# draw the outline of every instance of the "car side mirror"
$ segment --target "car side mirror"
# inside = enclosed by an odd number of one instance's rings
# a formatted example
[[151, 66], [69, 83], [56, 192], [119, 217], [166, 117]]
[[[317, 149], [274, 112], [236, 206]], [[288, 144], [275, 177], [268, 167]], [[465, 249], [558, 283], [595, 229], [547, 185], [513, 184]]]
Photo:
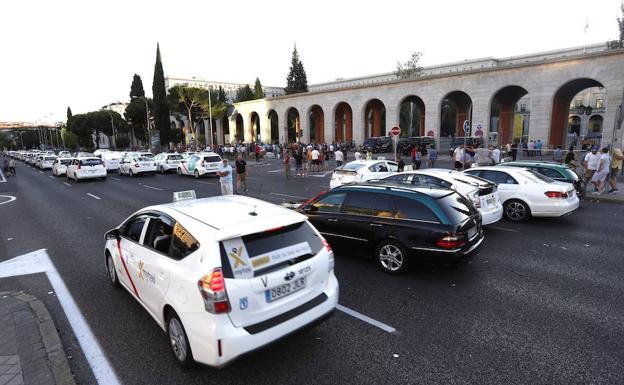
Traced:
[[118, 240], [122, 239], [120, 237], [119, 229], [115, 228], [116, 229], [109, 230], [105, 235], [105, 239], [108, 240]]
[[307, 213], [318, 211], [318, 209], [317, 207], [310, 204], [308, 204], [304, 206], [303, 205], [302, 210]]

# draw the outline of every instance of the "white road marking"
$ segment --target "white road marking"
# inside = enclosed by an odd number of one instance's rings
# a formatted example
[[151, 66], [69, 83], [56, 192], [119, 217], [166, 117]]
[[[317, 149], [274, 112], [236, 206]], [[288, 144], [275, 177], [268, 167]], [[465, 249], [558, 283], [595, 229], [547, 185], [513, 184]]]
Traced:
[[159, 191], [164, 191], [164, 189], [159, 188], [146, 185], [143, 185], [143, 187], [150, 189], [156, 190]]
[[518, 232], [519, 230], [514, 229], [510, 229], [502, 227], [496, 226], [487, 226], [484, 228], [489, 229], [491, 229], [496, 230], [510, 232]]
[[280, 169], [278, 170], [274, 170], [268, 171], [266, 172], [270, 173], [285, 172], [284, 169]]
[[211, 185], [216, 185], [216, 182], [210, 182], [198, 181], [194, 181], [197, 183]]
[[90, 193], [87, 193], [85, 194], [95, 199], [100, 200], [101, 200], [101, 198], [97, 196]]
[[339, 304], [337, 304], [336, 309], [356, 318], [361, 320], [367, 323], [383, 330], [389, 333], [396, 333], [397, 331], [396, 329], [386, 324], [371, 318], [354, 310], [350, 309]]
[[328, 171], [321, 174], [307, 174], [311, 177], [316, 177], [323, 178], [327, 176], [328, 175], [333, 173], [333, 171]]
[[0, 278], [39, 273], [45, 273], [61, 305], [95, 377], [99, 384], [116, 385], [121, 384], [98, 342], [64, 282], [44, 248], [0, 263]]
[[72, 187], [71, 186], [71, 184], [67, 183], [68, 182], [63, 182], [64, 185]]
[[49, 175], [49, 178], [53, 178], [54, 180], [54, 176], [53, 175]]
[[291, 198], [300, 199], [308, 199], [308, 198], [300, 196], [290, 195], [288, 194], [284, 194], [271, 192], [269, 194], [271, 195], [287, 197]]
[[7, 182], [6, 177], [5, 179], [3, 172], [2, 174], [2, 170], [0, 170], [0, 183], [4, 183]]
[[122, 180], [121, 179], [113, 177], [109, 177], [112, 179], [118, 181]]
[[9, 203], [16, 200], [16, 197], [7, 195], [0, 195], [0, 197], [4, 198], [8, 198], [8, 200], [1, 202], [0, 201], [0, 205], [4, 204]]

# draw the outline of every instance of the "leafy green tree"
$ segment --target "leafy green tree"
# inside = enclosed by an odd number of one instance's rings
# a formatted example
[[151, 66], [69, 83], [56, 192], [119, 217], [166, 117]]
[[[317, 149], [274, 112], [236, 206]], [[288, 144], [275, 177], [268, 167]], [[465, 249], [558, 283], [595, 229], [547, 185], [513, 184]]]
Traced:
[[228, 103], [228, 99], [226, 94], [224, 90], [220, 85], [219, 87], [217, 97], [218, 102], [226, 104]]
[[254, 100], [254, 93], [251, 89], [249, 85], [248, 84], [246, 85], [238, 88], [236, 95], [235, 102], [242, 102], [252, 100]]
[[[113, 132], [111, 122], [111, 115], [116, 129], [122, 132], [128, 129], [125, 122], [118, 113], [107, 110], [101, 110], [99, 111], [94, 111], [83, 114], [74, 115], [68, 122], [67, 129], [76, 136], [76, 141], [79, 146], [90, 149], [94, 147], [94, 137], [99, 138], [100, 132], [108, 136], [112, 136]], [[96, 149], [99, 145], [99, 139], [95, 141]]]
[[134, 74], [133, 79], [131, 86], [130, 95], [129, 93], [130, 98], [137, 97], [145, 97], [145, 93], [141, 77], [137, 74]]
[[[196, 87], [191, 87], [182, 83], [182, 85], [177, 85], [169, 89], [168, 101], [170, 109], [186, 116], [188, 120], [188, 128], [195, 137], [199, 134], [196, 131], [197, 121], [204, 116], [206, 110], [208, 112], [209, 98], [208, 90]], [[184, 132], [186, 138], [187, 133], [186, 129]]]
[[254, 87], [254, 99], [260, 99], [264, 98], [264, 93], [263, 88], [259, 79], [260, 78], [256, 78], [255, 84]]
[[65, 127], [61, 131], [61, 135], [62, 141], [66, 149], [68, 149], [75, 150], [77, 147], [78, 139], [76, 135]]
[[420, 59], [422, 56], [422, 52], [410, 52], [410, 59], [403, 63], [397, 61], [397, 65], [395, 73], [396, 76], [401, 79], [406, 79], [418, 77], [422, 74], [422, 68], [419, 64]]
[[154, 70], [154, 74], [152, 86], [153, 102], [154, 103], [153, 110], [155, 129], [160, 132], [161, 145], [166, 145], [173, 139], [174, 133], [171, 129], [169, 103], [168, 105], [167, 92], [165, 85], [164, 74], [159, 47], [159, 44], [157, 44], [156, 60]]
[[285, 89], [285, 94], [293, 94], [297, 93], [308, 92], [307, 76], [304, 68], [303, 64], [299, 58], [299, 55], [295, 44], [291, 60], [291, 66], [287, 78], [287, 86]]

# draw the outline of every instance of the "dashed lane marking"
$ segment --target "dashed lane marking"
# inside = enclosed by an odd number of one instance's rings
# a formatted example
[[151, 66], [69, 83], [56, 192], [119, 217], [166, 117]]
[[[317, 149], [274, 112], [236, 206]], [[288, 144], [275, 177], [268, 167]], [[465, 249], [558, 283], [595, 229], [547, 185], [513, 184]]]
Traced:
[[54, 176], [53, 175], [49, 175], [49, 179], [50, 178], [54, 179]]
[[371, 325], [381, 329], [389, 333], [396, 333], [397, 331], [396, 329], [384, 323], [371, 318], [354, 310], [348, 308], [337, 303], [336, 309], [367, 323]]
[[112, 179], [118, 181], [122, 180], [121, 179], [114, 177], [109, 177]]
[[210, 185], [215, 185], [218, 183], [214, 182], [210, 182], [200, 181], [195, 181], [195, 183], [205, 184]]
[[71, 184], [67, 183], [68, 182], [63, 182], [63, 184], [69, 187], [71, 187]]
[[97, 196], [90, 193], [87, 193], [85, 194], [95, 199], [100, 200], [101, 200], [101, 198]]
[[502, 231], [511, 232], [517, 232], [520, 230], [506, 228], [497, 226], [485, 226], [486, 229], [490, 229]]
[[7, 182], [6, 177], [5, 179], [3, 172], [2, 174], [2, 170], [0, 170], [0, 183], [4, 183]]
[[273, 170], [268, 171], [266, 172], [271, 173], [284, 172], [284, 169], [277, 169], [279, 170]]
[[142, 185], [143, 187], [154, 190], [159, 191], [164, 191], [164, 189], [150, 186], [148, 185]]
[[308, 198], [300, 196], [285, 194], [271, 192], [268, 194], [272, 195], [285, 197], [299, 199], [308, 199]]
[[39, 173], [44, 174], [44, 172], [43, 171], [39, 171]]
[[4, 204], [9, 203], [16, 200], [16, 197], [7, 195], [0, 195], [1, 198], [7, 198], [7, 200], [4, 200], [0, 202], [0, 205]]

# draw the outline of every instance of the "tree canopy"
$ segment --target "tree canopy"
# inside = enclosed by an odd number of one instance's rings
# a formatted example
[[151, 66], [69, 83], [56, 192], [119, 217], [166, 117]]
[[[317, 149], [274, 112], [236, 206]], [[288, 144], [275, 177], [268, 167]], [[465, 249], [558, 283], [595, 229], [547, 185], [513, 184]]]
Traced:
[[248, 84], [246, 85], [238, 88], [236, 95], [235, 102], [242, 102], [251, 100], [255, 100], [254, 93]]
[[422, 68], [419, 64], [420, 59], [422, 56], [422, 52], [416, 52], [412, 51], [410, 54], [410, 58], [404, 63], [397, 61], [397, 65], [395, 73], [396, 76], [401, 79], [406, 79], [418, 77], [422, 74]]
[[284, 88], [286, 94], [293, 94], [297, 93], [308, 92], [307, 76], [304, 68], [303, 64], [299, 58], [299, 55], [295, 44], [292, 56], [291, 62], [291, 66], [289, 72], [287, 76], [287, 85], [285, 89]]
[[87, 148], [94, 148], [93, 138], [93, 134], [97, 136], [101, 132], [108, 136], [112, 136], [113, 132], [111, 122], [111, 118], [117, 132], [127, 132], [127, 124], [116, 111], [105, 110], [99, 110], [81, 114], [74, 115], [68, 120], [67, 129], [76, 136], [77, 144], [82, 147]]
[[68, 105], [66, 114], [67, 118], [67, 121], [69, 121], [73, 115], [70, 107]]
[[262, 85], [259, 79], [260, 78], [256, 78], [254, 88], [254, 99], [260, 99], [264, 98], [264, 93]]
[[157, 43], [156, 61], [154, 68], [154, 73], [152, 86], [153, 102], [153, 112], [155, 129], [160, 132], [161, 145], [166, 145], [171, 141], [175, 134], [171, 132], [170, 117], [169, 107], [167, 97], [167, 91], [165, 87], [164, 73], [160, 53], [159, 44]]
[[141, 77], [137, 74], [134, 74], [133, 79], [131, 86], [130, 95], [129, 93], [130, 98], [137, 97], [145, 97], [145, 93]]

